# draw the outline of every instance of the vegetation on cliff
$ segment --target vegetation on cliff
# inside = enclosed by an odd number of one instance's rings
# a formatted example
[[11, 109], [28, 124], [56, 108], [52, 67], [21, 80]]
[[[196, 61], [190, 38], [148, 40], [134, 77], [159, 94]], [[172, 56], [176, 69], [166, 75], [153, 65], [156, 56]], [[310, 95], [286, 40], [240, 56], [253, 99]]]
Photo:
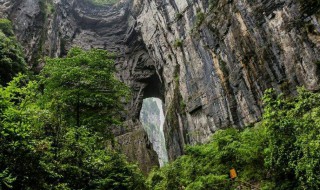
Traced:
[[26, 64], [23, 55], [21, 46], [17, 42], [13, 32], [11, 23], [9, 20], [5, 19], [0, 19], [0, 85], [4, 86], [15, 76], [20, 72], [25, 72], [26, 68]]
[[[220, 130], [214, 134], [210, 143], [204, 145], [190, 146], [186, 148], [186, 154], [175, 161], [159, 170], [155, 170], [149, 175], [148, 182], [151, 189], [186, 189], [190, 190], [223, 189], [233, 189], [240, 186], [248, 189], [252, 188], [263, 189], [320, 189], [320, 132], [320, 93], [313, 93], [301, 88], [297, 97], [293, 98], [285, 98], [281, 95], [277, 96], [273, 90], [268, 90], [264, 96], [265, 110], [263, 119], [260, 123], [253, 127], [249, 127], [243, 130], [233, 129]], [[238, 173], [238, 178], [230, 181], [229, 170], [234, 167]]]
[[111, 127], [116, 127], [121, 120], [119, 112], [122, 110], [121, 105], [128, 93], [128, 88], [114, 77], [114, 63], [110, 54], [101, 50], [93, 50], [86, 52], [76, 48], [70, 51], [67, 58], [48, 59], [45, 67], [40, 76], [30, 78], [21, 74], [12, 80], [7, 87], [0, 87], [0, 189], [135, 189], [145, 189], [143, 176], [136, 166], [129, 164], [121, 154], [113, 149], [109, 148], [112, 144]]
[[[113, 56], [106, 51], [94, 49], [86, 52], [78, 48], [73, 48], [66, 58], [47, 59], [45, 67], [39, 76], [28, 76], [20, 74], [0, 89], [0, 189], [160, 189], [188, 189], [192, 190], [219, 189], [233, 189], [240, 186], [245, 188], [276, 189], [282, 190], [289, 189], [319, 189], [320, 185], [320, 132], [320, 93], [312, 93], [302, 88], [298, 89], [298, 96], [286, 98], [282, 95], [278, 95], [272, 90], [267, 90], [263, 99], [265, 105], [263, 118], [260, 123], [242, 130], [232, 128], [218, 131], [214, 134], [210, 143], [203, 145], [192, 146], [186, 147], [184, 156], [160, 169], [155, 169], [149, 176], [146, 183], [142, 174], [136, 166], [128, 163], [123, 155], [113, 148], [113, 143], [112, 129], [121, 124], [122, 103], [128, 96], [128, 88], [115, 78]], [[236, 169], [238, 176], [235, 180], [230, 180], [229, 171], [232, 167]], [[22, 58], [21, 52], [15, 52]], [[2, 32], [3, 35], [9, 34], [10, 32]]]
[[[265, 104], [263, 119], [259, 124], [242, 129], [228, 129], [217, 131], [208, 144], [186, 147], [184, 156], [160, 169], [156, 169], [149, 175], [146, 187], [144, 178], [136, 166], [128, 163], [123, 155], [115, 150], [112, 130], [121, 124], [123, 108], [121, 103], [128, 97], [128, 88], [114, 77], [113, 55], [101, 50], [93, 50], [86, 52], [78, 48], [72, 49], [66, 58], [47, 59], [45, 67], [39, 76], [28, 76], [17, 73], [26, 71], [26, 64], [21, 49], [14, 36], [10, 21], [0, 18], [0, 189], [170, 189], [234, 189], [238, 187], [264, 189], [320, 189], [320, 93], [313, 93], [300, 88], [298, 96], [288, 98], [277, 94], [272, 90], [267, 90], [263, 100]], [[279, 30], [279, 32], [262, 35], [263, 42], [258, 46], [251, 45], [250, 35], [245, 35], [249, 40], [239, 35], [232, 35], [238, 42], [230, 50], [219, 45], [219, 37], [214, 37], [210, 44], [217, 45], [218, 52], [229, 52], [231, 56], [238, 54], [232, 50], [240, 49], [240, 55], [251, 55], [255, 47], [263, 47], [263, 57], [273, 56], [268, 50], [271, 46], [282, 54], [282, 49], [277, 47], [290, 47], [287, 43], [277, 44], [265, 39], [286, 31]], [[172, 104], [168, 104], [167, 113], [168, 135], [173, 136], [180, 133], [178, 117], [177, 113], [182, 113], [186, 106], [181, 97], [179, 83], [180, 66], [178, 64], [174, 71], [174, 76]], [[292, 61], [300, 60], [307, 64], [309, 59], [314, 51], [309, 42], [294, 48], [295, 52], [310, 48], [299, 56], [288, 60], [284, 57], [267, 59], [254, 59], [249, 62], [274, 63], [269, 68], [276, 68], [275, 72], [281, 73], [283, 69], [281, 64], [283, 60]], [[303, 16], [297, 22], [312, 23], [306, 26], [312, 32], [316, 25], [304, 18], [319, 12], [320, 0], [298, 0]], [[48, 16], [56, 11], [50, 0], [40, 0], [40, 25], [49, 25]], [[200, 9], [196, 11], [195, 22], [192, 32], [196, 32], [204, 24], [209, 13], [201, 12]], [[36, 60], [45, 57], [44, 45], [47, 30], [42, 30]], [[106, 6], [119, 2], [119, 0], [83, 0], [95, 6]], [[270, 25], [252, 17], [249, 11], [245, 21], [254, 25]], [[187, 41], [177, 38], [172, 46], [183, 51], [182, 47], [187, 46]], [[230, 179], [229, 172], [232, 168], [236, 169], [238, 176], [234, 181]], [[230, 34], [235, 34], [239, 27], [232, 28], [226, 21], [226, 27]], [[176, 22], [182, 19], [187, 11], [176, 13]], [[212, 11], [218, 1], [208, 0]], [[308, 75], [294, 74], [287, 77], [301, 78]], [[267, 18], [257, 9], [248, 9], [257, 14]], [[225, 34], [224, 27], [211, 29]], [[65, 39], [61, 38], [61, 50], [65, 50]], [[234, 18], [242, 19], [239, 17], [229, 17], [233, 24], [238, 25]], [[223, 63], [220, 68], [224, 74], [228, 71]], [[283, 17], [283, 20], [295, 20], [296, 17]], [[274, 20], [273, 10], [267, 20]], [[236, 81], [243, 76], [231, 75]], [[301, 36], [300, 33], [293, 32], [291, 36]], [[170, 52], [168, 59], [172, 59], [174, 52]], [[256, 33], [267, 31], [257, 28]], [[207, 58], [203, 54], [199, 51], [199, 57]], [[257, 2], [250, 0], [248, 4], [257, 4]], [[304, 42], [304, 33], [299, 41]], [[235, 42], [228, 37], [225, 41]], [[287, 82], [279, 81], [285, 87]], [[282, 41], [291, 41], [289, 37]], [[172, 23], [168, 27], [171, 32]], [[295, 4], [290, 3], [295, 10]], [[173, 145], [169, 140], [168, 146]], [[265, 79], [270, 79], [267, 74]], [[219, 21], [218, 17], [212, 17]], [[278, 6], [273, 7], [280, 10]], [[263, 6], [253, 6], [258, 8]]]

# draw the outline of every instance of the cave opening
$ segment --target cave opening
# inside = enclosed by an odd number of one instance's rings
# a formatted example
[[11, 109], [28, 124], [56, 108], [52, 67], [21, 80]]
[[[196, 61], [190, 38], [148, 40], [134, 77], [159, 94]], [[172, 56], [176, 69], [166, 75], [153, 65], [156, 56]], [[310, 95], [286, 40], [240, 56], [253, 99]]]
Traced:
[[159, 161], [160, 167], [164, 166], [168, 161], [168, 156], [166, 146], [164, 133], [163, 129], [165, 118], [163, 110], [163, 102], [158, 98], [150, 97], [152, 98], [145, 98], [143, 101], [142, 107], [140, 113], [140, 120], [145, 131], [147, 132], [149, 140], [150, 140], [153, 146], [154, 151], [157, 153]]

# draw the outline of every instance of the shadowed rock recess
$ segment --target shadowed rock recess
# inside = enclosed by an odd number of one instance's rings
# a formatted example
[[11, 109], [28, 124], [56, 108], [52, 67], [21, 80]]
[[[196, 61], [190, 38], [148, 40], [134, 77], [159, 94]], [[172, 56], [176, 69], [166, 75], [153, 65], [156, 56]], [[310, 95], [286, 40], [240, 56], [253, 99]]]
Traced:
[[63, 56], [73, 45], [85, 48], [101, 48], [115, 52], [118, 56], [117, 63], [118, 77], [133, 89], [133, 96], [127, 112], [127, 128], [115, 132], [122, 149], [131, 161], [138, 161], [140, 168], [146, 172], [154, 165], [158, 165], [157, 157], [139, 120], [139, 113], [144, 98], [157, 97], [163, 100], [166, 119], [164, 129], [169, 160], [173, 160], [183, 153], [184, 144], [204, 143], [215, 130], [231, 126], [240, 128], [257, 121], [261, 118], [262, 110], [261, 98], [265, 89], [273, 87], [280, 93], [296, 94], [296, 86], [304, 85], [308, 90], [317, 91], [319, 87], [320, 33], [320, 25], [319, 4], [311, 0], [152, 0], [121, 0], [115, 5], [98, 7], [81, 0], [0, 0], [0, 17], [7, 17], [14, 23], [15, 33], [24, 47], [28, 60], [36, 70], [42, 67], [41, 58], [46, 55], [54, 57]]

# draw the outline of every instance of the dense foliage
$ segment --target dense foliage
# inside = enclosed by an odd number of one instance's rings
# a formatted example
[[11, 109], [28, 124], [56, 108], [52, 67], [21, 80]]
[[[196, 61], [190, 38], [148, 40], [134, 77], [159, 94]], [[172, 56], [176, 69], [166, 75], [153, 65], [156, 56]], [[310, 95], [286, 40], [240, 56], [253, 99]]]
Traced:
[[[136, 166], [128, 163], [122, 155], [107, 146], [112, 137], [109, 132], [111, 126], [115, 127], [119, 124], [119, 120], [109, 119], [116, 115], [121, 109], [120, 103], [127, 94], [127, 90], [124, 84], [115, 79], [113, 71], [113, 62], [107, 52], [100, 50], [93, 50], [86, 52], [76, 48], [71, 51], [66, 59], [49, 59], [39, 79], [33, 80], [24, 75], [20, 75], [12, 80], [7, 87], [0, 87], [0, 189], [12, 188], [17, 189], [145, 189], [143, 176]], [[103, 118], [107, 119], [103, 123]]]
[[24, 72], [26, 67], [26, 64], [24, 59], [23, 56], [22, 50], [20, 46], [17, 42], [13, 34], [14, 34], [12, 28], [11, 23], [9, 20], [5, 19], [0, 19], [0, 85], [1, 85], [5, 86], [10, 80], [20, 72]]
[[112, 136], [111, 127], [120, 123], [123, 107], [121, 102], [125, 101], [128, 96], [128, 88], [114, 76], [114, 66], [112, 58], [114, 56], [102, 50], [93, 50], [86, 52], [78, 48], [73, 48], [66, 58], [48, 59], [45, 67], [42, 72], [43, 77], [41, 83], [44, 87], [43, 92], [43, 101], [57, 111], [60, 116], [64, 120], [70, 125], [74, 125], [78, 127], [85, 126], [89, 129], [103, 134], [103, 136]]
[[270, 170], [273, 180], [280, 189], [320, 189], [320, 129], [320, 93], [311, 93], [304, 89], [299, 89], [299, 96], [287, 100], [281, 95], [277, 97], [274, 92], [270, 90], [266, 92], [264, 99], [266, 104], [263, 124], [268, 128], [268, 134], [269, 142], [268, 146], [265, 150], [267, 154], [266, 155], [265, 164]]
[[[254, 127], [250, 127], [240, 131], [236, 129], [221, 130], [214, 134], [210, 143], [186, 148], [186, 155], [182, 156], [172, 163], [159, 170], [154, 171], [149, 175], [148, 183], [151, 189], [186, 189], [190, 190], [205, 189], [233, 189], [240, 186], [244, 188], [277, 189], [320, 189], [320, 183], [320, 93], [312, 93], [303, 89], [299, 89], [299, 95], [294, 98], [285, 99], [282, 95], [277, 96], [275, 92], [271, 90], [266, 91], [264, 98], [265, 110], [263, 121]], [[235, 180], [230, 180], [229, 175], [229, 170], [234, 167], [238, 173], [238, 178]]]

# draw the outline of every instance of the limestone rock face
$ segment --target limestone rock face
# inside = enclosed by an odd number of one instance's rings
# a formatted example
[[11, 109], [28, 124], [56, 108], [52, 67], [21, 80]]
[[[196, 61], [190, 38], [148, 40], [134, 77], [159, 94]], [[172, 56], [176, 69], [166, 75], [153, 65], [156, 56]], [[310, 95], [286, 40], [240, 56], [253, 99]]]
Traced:
[[0, 0], [0, 16], [10, 18], [14, 23], [16, 35], [25, 48], [26, 55], [30, 62], [34, 62], [43, 55], [56, 56], [63, 56], [71, 46], [79, 46], [88, 49], [93, 47], [106, 49], [117, 53], [118, 57], [117, 63], [118, 77], [129, 85], [133, 90], [132, 100], [128, 108], [127, 122], [129, 127], [115, 132], [119, 137], [119, 142], [131, 160], [137, 160], [141, 165], [157, 165], [155, 156], [138, 119], [143, 99], [150, 97], [158, 97], [164, 102], [166, 119], [164, 128], [169, 158], [171, 160], [182, 154], [184, 144], [204, 143], [215, 130], [227, 127], [242, 127], [260, 120], [262, 113], [262, 96], [265, 89], [272, 88], [289, 95], [296, 93], [296, 86], [303, 86], [312, 91], [319, 91], [320, 29], [319, 4], [311, 0], [259, 0], [255, 1], [247, 0], [122, 0], [114, 6], [96, 7], [79, 0], [17, 0]]
[[266, 88], [275, 88], [279, 93], [296, 94], [296, 86], [304, 86], [310, 90], [319, 90], [319, 63], [319, 37], [320, 32], [319, 23], [319, 5], [313, 1], [279, 0], [272, 1], [262, 0], [253, 1], [245, 0], [219, 0], [215, 1], [201, 0], [190, 1], [186, 0], [166, 1], [156, 1], [140, 2], [140, 6], [144, 8], [137, 19], [142, 38], [148, 49], [149, 54], [163, 70], [164, 100], [166, 107], [166, 139], [169, 156], [171, 160], [183, 153], [183, 145], [205, 142], [216, 129], [233, 126], [242, 127], [260, 120], [262, 113], [262, 104], [261, 99]]

